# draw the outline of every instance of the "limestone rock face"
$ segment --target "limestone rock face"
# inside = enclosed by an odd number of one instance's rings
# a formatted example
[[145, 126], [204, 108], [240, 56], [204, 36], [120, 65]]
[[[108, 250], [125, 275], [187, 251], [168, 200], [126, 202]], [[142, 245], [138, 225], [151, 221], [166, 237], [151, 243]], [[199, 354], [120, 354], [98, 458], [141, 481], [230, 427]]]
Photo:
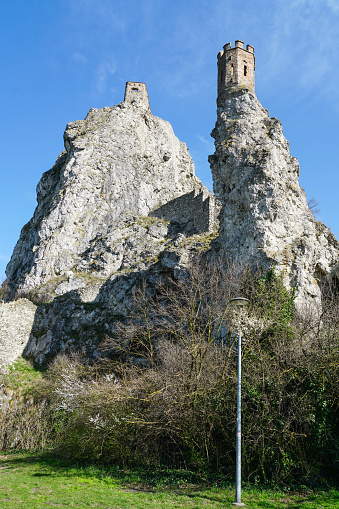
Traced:
[[316, 221], [308, 207], [305, 193], [298, 183], [299, 164], [296, 158], [291, 157], [288, 142], [284, 136], [280, 121], [275, 118], [270, 118], [267, 110], [262, 107], [255, 95], [245, 88], [229, 91], [218, 105], [217, 122], [212, 134], [215, 139], [215, 154], [209, 158], [214, 182], [214, 192], [221, 203], [219, 244], [223, 246], [230, 257], [236, 257], [242, 262], [267, 268], [274, 263], [277, 272], [284, 271], [286, 286], [297, 288], [297, 303], [301, 305], [307, 302], [318, 301], [320, 297], [319, 282], [334, 275], [339, 275], [339, 244], [330, 230], [322, 223]]
[[[59, 353], [83, 348], [92, 359], [100, 355], [98, 346], [105, 337], [114, 333], [116, 321], [124, 319], [131, 309], [133, 292], [145, 279], [153, 290], [161, 279], [168, 276], [180, 278], [192, 249], [205, 249], [214, 235], [217, 210], [213, 196], [195, 175], [193, 162], [186, 146], [177, 139], [169, 123], [152, 115], [147, 105], [136, 101], [122, 103], [112, 108], [91, 109], [85, 120], [69, 123], [64, 134], [65, 151], [58, 157], [54, 167], [43, 175], [37, 187], [38, 204], [32, 219], [23, 229], [7, 269], [8, 301], [24, 295], [36, 303], [34, 315], [25, 321], [24, 356], [42, 365]], [[0, 320], [4, 337], [12, 337], [11, 330], [16, 327], [13, 314], [5, 322]], [[11, 357], [7, 348], [3, 356]]]
[[[24, 227], [6, 271], [12, 290], [19, 294], [39, 287], [54, 278], [71, 277], [71, 281], [58, 287], [57, 294], [77, 288], [81, 283], [72, 279], [72, 275], [92, 271], [105, 278], [128, 265], [127, 256], [133, 261], [133, 251], [129, 238], [133, 232], [127, 229], [128, 219], [131, 215], [145, 217], [151, 212], [156, 216], [157, 209], [181, 196], [190, 194], [204, 194], [204, 199], [212, 200], [212, 195], [195, 176], [193, 163], [186, 146], [177, 139], [169, 123], [152, 115], [148, 108], [140, 104], [132, 105], [126, 101], [112, 108], [91, 109], [85, 120], [68, 123], [64, 136], [65, 150], [58, 158], [53, 168], [43, 175], [37, 187], [38, 205], [31, 221]], [[164, 227], [154, 230], [155, 245], [164, 232]], [[131, 228], [135, 217], [128, 224]]]

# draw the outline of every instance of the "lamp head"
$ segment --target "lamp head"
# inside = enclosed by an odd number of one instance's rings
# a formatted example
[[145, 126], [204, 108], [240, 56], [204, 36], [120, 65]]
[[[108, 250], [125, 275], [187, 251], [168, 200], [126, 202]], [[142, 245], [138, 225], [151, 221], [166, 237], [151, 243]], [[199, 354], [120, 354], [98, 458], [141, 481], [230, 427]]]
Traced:
[[241, 297], [236, 297], [232, 299], [231, 299], [230, 303], [234, 306], [240, 311], [241, 311], [249, 305], [249, 299]]

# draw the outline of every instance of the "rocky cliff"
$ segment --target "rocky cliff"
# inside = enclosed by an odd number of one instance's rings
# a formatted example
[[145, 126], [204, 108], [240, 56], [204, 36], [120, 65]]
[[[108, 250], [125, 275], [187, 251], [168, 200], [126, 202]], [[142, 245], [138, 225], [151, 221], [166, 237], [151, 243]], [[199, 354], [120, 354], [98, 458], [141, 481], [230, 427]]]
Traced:
[[217, 122], [212, 134], [215, 139], [215, 154], [209, 158], [214, 182], [214, 192], [222, 204], [220, 216], [220, 232], [218, 241], [233, 258], [237, 257], [241, 262], [265, 268], [274, 265], [277, 272], [283, 272], [287, 288], [296, 287], [297, 293], [296, 303], [300, 306], [306, 303], [320, 303], [320, 283], [339, 276], [339, 244], [329, 228], [315, 219], [307, 204], [305, 192], [299, 185], [299, 164], [296, 158], [290, 155], [289, 144], [284, 136], [280, 121], [274, 117], [270, 118], [267, 110], [262, 107], [254, 93], [243, 86], [226, 91], [218, 101]]
[[[65, 151], [58, 157], [54, 167], [43, 175], [37, 187], [38, 205], [30, 222], [24, 227], [7, 268], [8, 300], [25, 296], [38, 305], [25, 344], [25, 355], [40, 364], [60, 351], [69, 351], [74, 348], [84, 348], [95, 357], [97, 344], [108, 334], [112, 334], [116, 318], [123, 318], [129, 310], [133, 291], [142, 279], [147, 279], [152, 286], [166, 273], [179, 278], [191, 250], [198, 246], [203, 250], [214, 235], [217, 212], [213, 195], [195, 175], [193, 162], [186, 146], [177, 139], [169, 123], [152, 115], [148, 106], [142, 102], [124, 102], [112, 108], [92, 109], [84, 120], [68, 124], [64, 135]], [[0, 338], [3, 351], [10, 351], [12, 343], [8, 322], [13, 314], [9, 308], [10, 304], [4, 304], [1, 326], [8, 338]]]
[[[91, 109], [84, 121], [68, 123], [64, 136], [65, 150], [58, 158], [53, 168], [44, 174], [37, 187], [38, 205], [30, 222], [24, 227], [6, 271], [13, 293], [20, 294], [40, 287], [47, 282], [64, 276], [71, 277], [72, 282], [57, 286], [56, 294], [61, 294], [82, 284], [82, 278], [75, 282], [76, 275], [90, 274], [105, 278], [136, 263], [141, 251], [143, 258], [148, 258], [147, 245], [135, 244], [129, 237], [142, 226], [142, 219], [151, 214], [166, 219], [176, 204], [175, 199], [182, 196], [182, 215], [173, 213], [170, 219], [180, 222], [186, 219], [186, 227], [195, 233], [200, 231], [193, 205], [195, 196], [200, 194], [202, 202], [211, 203], [212, 195], [194, 175], [194, 166], [186, 145], [177, 139], [169, 123], [152, 115], [148, 108], [141, 104], [133, 105], [125, 101], [113, 108]], [[206, 226], [207, 230], [212, 227], [213, 218]], [[155, 238], [159, 241], [159, 232], [154, 232]]]

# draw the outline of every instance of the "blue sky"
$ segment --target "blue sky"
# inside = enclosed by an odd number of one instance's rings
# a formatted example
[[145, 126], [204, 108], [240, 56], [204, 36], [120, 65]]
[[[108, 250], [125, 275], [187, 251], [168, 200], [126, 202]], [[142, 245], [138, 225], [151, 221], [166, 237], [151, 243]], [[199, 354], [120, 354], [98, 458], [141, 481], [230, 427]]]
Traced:
[[339, 123], [339, 0], [67, 0], [2, 0], [0, 4], [1, 28], [2, 78], [0, 84], [2, 103], [0, 120], [1, 170], [0, 203], [1, 224], [0, 237], [0, 278], [4, 276], [5, 268], [23, 226], [31, 217], [36, 205], [35, 188], [43, 172], [51, 168], [63, 147], [63, 133], [67, 122], [84, 118], [91, 107], [112, 106], [122, 101], [126, 81], [141, 81], [147, 84], [153, 114], [169, 121], [180, 140], [186, 142], [195, 163], [197, 176], [212, 190], [212, 181], [207, 156], [213, 152], [213, 141], [210, 135], [216, 119], [216, 55], [225, 43], [239, 39], [254, 46], [256, 58], [256, 94], [263, 106], [282, 121], [285, 135], [290, 142], [292, 155], [298, 158], [301, 165], [301, 183], [309, 198], [313, 197], [319, 202], [322, 220], [339, 237], [338, 189], [339, 185], [338, 131]]

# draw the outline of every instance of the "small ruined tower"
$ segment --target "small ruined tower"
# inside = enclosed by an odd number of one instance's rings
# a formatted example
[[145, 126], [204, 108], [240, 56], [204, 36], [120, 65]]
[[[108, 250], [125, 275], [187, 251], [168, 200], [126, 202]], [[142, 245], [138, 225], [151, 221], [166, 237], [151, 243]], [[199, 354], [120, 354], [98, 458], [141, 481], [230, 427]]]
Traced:
[[225, 44], [223, 50], [218, 53], [218, 102], [222, 97], [223, 93], [228, 90], [235, 87], [247, 88], [254, 93], [255, 83], [255, 64], [254, 49], [252, 45], [247, 45], [245, 50], [243, 47], [244, 42], [236, 39], [234, 48], [231, 47], [231, 43]]
[[147, 89], [145, 83], [137, 82], [126, 82], [124, 101], [128, 102], [132, 104], [141, 104], [147, 107], [151, 111], [150, 107], [148, 94]]

